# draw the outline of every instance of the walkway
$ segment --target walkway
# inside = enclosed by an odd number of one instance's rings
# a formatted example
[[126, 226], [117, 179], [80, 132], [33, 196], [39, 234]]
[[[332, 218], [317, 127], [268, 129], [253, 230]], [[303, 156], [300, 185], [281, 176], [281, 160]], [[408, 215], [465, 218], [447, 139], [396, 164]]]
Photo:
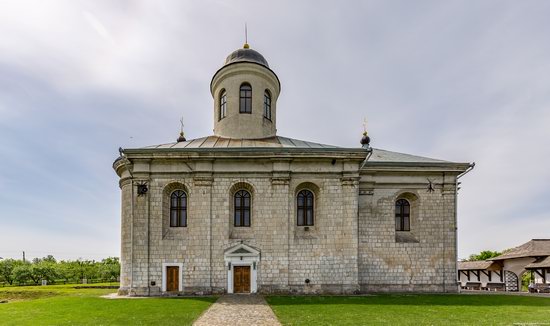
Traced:
[[276, 325], [281, 325], [263, 297], [259, 295], [223, 295], [192, 325], [198, 326], [207, 325], [229, 325], [233, 326], [242, 325], [250, 326], [257, 325], [267, 326]]

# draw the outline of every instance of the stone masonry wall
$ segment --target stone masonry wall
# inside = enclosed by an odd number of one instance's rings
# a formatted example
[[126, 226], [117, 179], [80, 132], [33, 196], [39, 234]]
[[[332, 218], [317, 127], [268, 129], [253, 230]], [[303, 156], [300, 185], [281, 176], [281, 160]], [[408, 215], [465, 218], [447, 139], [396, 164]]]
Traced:
[[[225, 292], [227, 288], [227, 271], [224, 262], [224, 250], [242, 242], [261, 251], [261, 259], [258, 265], [258, 291], [266, 293], [350, 293], [358, 291], [357, 251], [357, 181], [343, 181], [341, 172], [332, 172], [321, 177], [315, 173], [305, 173], [306, 167], [297, 165], [288, 169], [299, 171], [294, 174], [287, 170], [282, 178], [274, 176], [271, 170], [248, 173], [220, 172], [199, 173], [196, 166], [189, 166], [193, 171], [186, 171], [186, 167], [171, 167], [169, 172], [162, 162], [143, 169], [153, 172], [140, 175], [140, 182], [148, 182], [149, 190], [146, 195], [137, 196], [134, 188], [133, 229], [131, 220], [131, 185], [123, 187], [122, 291], [137, 295], [160, 295], [162, 286], [162, 263], [183, 263], [183, 293]], [[309, 231], [296, 225], [295, 197], [299, 186], [309, 188], [316, 193], [315, 224]], [[251, 228], [233, 228], [233, 192], [239, 189], [241, 184], [251, 191], [252, 199]], [[169, 207], [167, 196], [175, 189], [186, 190], [188, 201], [188, 218], [187, 227], [171, 228], [167, 222]]]
[[[360, 179], [357, 171], [328, 161], [280, 163], [269, 161], [187, 163], [154, 161], [150, 163], [134, 162], [134, 187], [129, 177], [121, 182], [122, 195], [121, 292], [137, 295], [161, 295], [163, 263], [177, 263], [183, 266], [183, 293], [222, 293], [227, 291], [228, 282], [224, 251], [242, 242], [260, 251], [261, 259], [257, 266], [258, 291], [262, 293], [347, 293], [393, 291], [457, 292], [454, 175], [381, 173], [363, 171]], [[233, 226], [233, 192], [245, 188], [252, 194], [251, 227], [237, 228]], [[315, 195], [315, 225], [307, 228], [296, 224], [296, 193], [306, 187]], [[185, 190], [188, 200], [187, 227], [169, 227], [169, 193], [176, 189]], [[395, 232], [394, 206], [396, 198], [405, 198], [411, 202], [411, 232]], [[136, 185], [146, 181], [150, 189], [146, 195], [137, 196]], [[435, 191], [427, 192], [426, 178], [435, 180]]]
[[[446, 184], [440, 183], [433, 192], [427, 192], [427, 176], [401, 178], [399, 181], [379, 178], [379, 183], [362, 184], [359, 199], [359, 265], [361, 290], [369, 292], [413, 291], [442, 292], [457, 292], [456, 273], [456, 240], [454, 179], [446, 178]], [[395, 232], [395, 201], [399, 198], [405, 198], [411, 202], [410, 232]], [[441, 176], [433, 175], [429, 179], [441, 179]]]

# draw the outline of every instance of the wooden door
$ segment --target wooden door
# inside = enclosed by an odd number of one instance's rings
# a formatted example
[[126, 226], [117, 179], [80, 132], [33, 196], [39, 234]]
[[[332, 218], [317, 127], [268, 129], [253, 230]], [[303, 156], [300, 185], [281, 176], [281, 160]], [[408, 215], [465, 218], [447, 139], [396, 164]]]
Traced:
[[235, 266], [234, 269], [234, 293], [250, 293], [250, 266]]
[[177, 266], [168, 266], [167, 269], [167, 286], [166, 290], [170, 292], [177, 291], [179, 291], [179, 267]]

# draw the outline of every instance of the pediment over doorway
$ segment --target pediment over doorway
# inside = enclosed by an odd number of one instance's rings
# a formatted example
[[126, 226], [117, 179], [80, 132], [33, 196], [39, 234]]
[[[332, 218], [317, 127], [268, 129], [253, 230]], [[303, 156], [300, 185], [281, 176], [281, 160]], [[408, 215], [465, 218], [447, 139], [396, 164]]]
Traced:
[[260, 255], [260, 251], [252, 247], [245, 244], [239, 244], [237, 245], [229, 248], [224, 251], [224, 257], [228, 258], [229, 257], [257, 257]]

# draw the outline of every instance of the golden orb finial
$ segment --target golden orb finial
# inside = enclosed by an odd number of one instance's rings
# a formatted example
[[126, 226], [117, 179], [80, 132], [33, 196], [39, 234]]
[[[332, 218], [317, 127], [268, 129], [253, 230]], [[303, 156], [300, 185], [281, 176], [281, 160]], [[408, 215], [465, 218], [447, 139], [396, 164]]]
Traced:
[[367, 119], [366, 117], [364, 118], [363, 127], [364, 129], [363, 136], [360, 142], [361, 143], [363, 148], [370, 149], [370, 137], [368, 136], [367, 127]]
[[243, 46], [244, 49], [249, 49], [249, 44], [247, 43], [246, 42]]

